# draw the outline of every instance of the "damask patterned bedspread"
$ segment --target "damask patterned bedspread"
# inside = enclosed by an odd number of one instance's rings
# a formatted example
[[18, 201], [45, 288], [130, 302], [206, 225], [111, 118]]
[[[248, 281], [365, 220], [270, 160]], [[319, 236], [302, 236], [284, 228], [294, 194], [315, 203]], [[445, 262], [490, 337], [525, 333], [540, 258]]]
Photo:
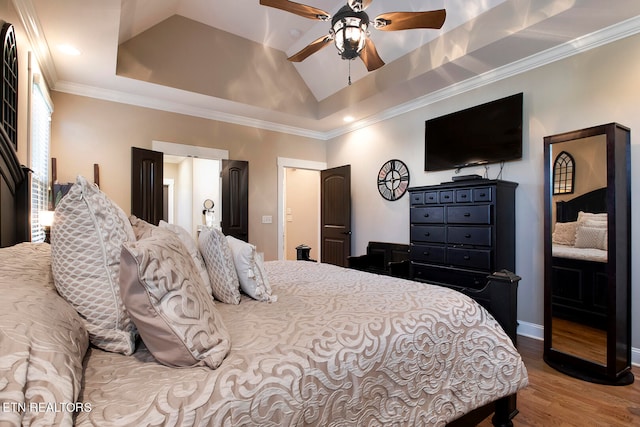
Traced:
[[440, 426], [486, 403], [516, 392], [528, 384], [526, 368], [510, 340], [490, 315], [468, 297], [449, 289], [310, 262], [290, 261], [266, 262], [269, 281], [278, 300], [273, 303], [260, 302], [244, 297], [239, 305], [216, 304], [231, 336], [231, 351], [218, 369], [198, 368], [178, 369], [159, 365], [142, 345], [132, 357], [91, 349], [87, 355], [80, 399], [91, 405], [91, 411], [78, 412], [76, 425], [259, 426], [323, 425], [346, 426], [367, 425]]

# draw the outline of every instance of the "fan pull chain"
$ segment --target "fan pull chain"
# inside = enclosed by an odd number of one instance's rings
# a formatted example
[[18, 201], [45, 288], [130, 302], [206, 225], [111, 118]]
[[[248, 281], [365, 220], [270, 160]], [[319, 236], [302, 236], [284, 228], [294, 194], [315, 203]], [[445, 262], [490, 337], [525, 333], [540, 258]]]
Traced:
[[348, 85], [350, 86], [352, 84], [351, 79], [351, 60], [348, 60]]

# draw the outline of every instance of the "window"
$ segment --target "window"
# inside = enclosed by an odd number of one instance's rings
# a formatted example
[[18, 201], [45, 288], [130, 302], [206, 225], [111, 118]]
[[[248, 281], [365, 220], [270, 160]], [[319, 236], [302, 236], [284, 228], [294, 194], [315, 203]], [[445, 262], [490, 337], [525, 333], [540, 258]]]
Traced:
[[18, 123], [17, 118], [18, 94], [18, 55], [15, 34], [12, 24], [8, 23], [4, 23], [0, 31], [0, 37], [3, 43], [2, 50], [2, 66], [0, 69], [0, 122], [14, 146], [17, 150], [17, 127]]
[[554, 162], [553, 173], [553, 195], [566, 194], [571, 194], [574, 190], [575, 168], [575, 163], [573, 158], [568, 152], [562, 151], [556, 158]]
[[47, 90], [38, 75], [34, 75], [31, 94], [30, 149], [30, 167], [32, 171], [31, 198], [31, 242], [41, 242], [45, 240], [44, 230], [40, 223], [40, 212], [49, 210], [49, 178], [50, 136], [52, 105], [49, 99]]

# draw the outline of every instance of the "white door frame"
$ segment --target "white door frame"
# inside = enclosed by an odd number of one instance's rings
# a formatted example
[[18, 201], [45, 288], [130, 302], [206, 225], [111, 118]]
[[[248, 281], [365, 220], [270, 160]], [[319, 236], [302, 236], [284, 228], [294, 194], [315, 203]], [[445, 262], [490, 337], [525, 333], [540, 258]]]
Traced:
[[[319, 171], [326, 170], [327, 166], [326, 162], [321, 162], [289, 158], [277, 157], [278, 183], [278, 217], [277, 224], [278, 228], [277, 232], [278, 238], [278, 260], [284, 259], [284, 242], [285, 204], [284, 196], [285, 168], [293, 168]], [[320, 227], [318, 223], [318, 242], [320, 242]], [[320, 248], [317, 249], [318, 259], [321, 259], [320, 254]], [[321, 210], [321, 203], [319, 199], [318, 204], [318, 209]], [[318, 196], [320, 199], [320, 191]]]

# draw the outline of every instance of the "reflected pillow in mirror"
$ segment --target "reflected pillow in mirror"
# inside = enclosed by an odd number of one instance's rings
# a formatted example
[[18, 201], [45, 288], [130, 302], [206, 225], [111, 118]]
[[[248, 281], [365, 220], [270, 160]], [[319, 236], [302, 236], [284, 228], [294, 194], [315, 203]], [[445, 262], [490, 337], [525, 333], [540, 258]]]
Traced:
[[574, 246], [576, 237], [576, 232], [578, 223], [575, 221], [573, 222], [567, 222], [563, 223], [559, 222], [556, 223], [554, 229], [552, 236], [552, 241], [554, 244], [558, 244], [570, 246]]
[[577, 222], [581, 223], [588, 220], [597, 221], [603, 221], [606, 223], [608, 217], [606, 212], [604, 213], [592, 213], [581, 211], [578, 214]]
[[579, 226], [576, 233], [575, 247], [580, 248], [591, 248], [605, 250], [607, 249], [607, 232], [606, 228], [597, 228], [595, 227]]

